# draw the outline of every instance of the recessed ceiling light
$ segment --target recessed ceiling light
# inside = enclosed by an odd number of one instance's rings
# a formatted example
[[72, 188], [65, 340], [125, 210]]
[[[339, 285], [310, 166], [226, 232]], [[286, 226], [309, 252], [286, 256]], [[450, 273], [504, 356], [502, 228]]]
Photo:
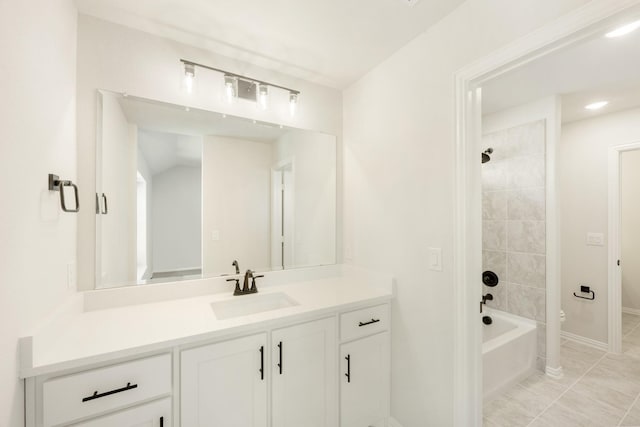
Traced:
[[640, 20], [633, 22], [620, 27], [604, 35], [608, 38], [614, 38], [623, 36], [632, 32], [640, 28]]
[[585, 106], [585, 109], [590, 110], [597, 110], [602, 108], [606, 106], [610, 102], [606, 101], [599, 101], [601, 102], [597, 102], [589, 104]]

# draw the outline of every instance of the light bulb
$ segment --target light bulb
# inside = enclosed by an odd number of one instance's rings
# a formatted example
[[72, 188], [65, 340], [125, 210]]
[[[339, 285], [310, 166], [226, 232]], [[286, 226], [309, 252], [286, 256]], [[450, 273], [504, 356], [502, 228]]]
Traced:
[[292, 117], [295, 116], [297, 108], [298, 100], [298, 93], [293, 92], [289, 92], [289, 104], [290, 114]]
[[238, 81], [236, 76], [230, 75], [224, 75], [225, 87], [225, 96], [228, 103], [232, 103], [237, 96], [237, 89]]
[[262, 110], [266, 110], [268, 107], [268, 85], [267, 85], [263, 83], [258, 83], [257, 86], [257, 101], [258, 105]]
[[195, 76], [195, 67], [194, 65], [189, 63], [185, 63], [184, 84], [185, 89], [187, 93], [191, 93], [193, 89], [193, 85]]

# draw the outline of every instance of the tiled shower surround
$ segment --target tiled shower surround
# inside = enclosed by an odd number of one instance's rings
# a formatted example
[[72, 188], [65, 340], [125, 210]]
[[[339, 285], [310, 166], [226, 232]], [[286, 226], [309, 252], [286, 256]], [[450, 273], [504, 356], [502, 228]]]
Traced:
[[545, 121], [538, 121], [483, 136], [483, 150], [490, 147], [494, 149], [490, 162], [482, 165], [483, 213], [483, 270], [495, 271], [501, 282], [494, 288], [483, 287], [484, 294], [491, 293], [494, 299], [487, 304], [500, 310], [538, 321], [538, 367], [543, 368], [545, 363], [546, 349], [545, 299], [546, 295], [545, 192]]

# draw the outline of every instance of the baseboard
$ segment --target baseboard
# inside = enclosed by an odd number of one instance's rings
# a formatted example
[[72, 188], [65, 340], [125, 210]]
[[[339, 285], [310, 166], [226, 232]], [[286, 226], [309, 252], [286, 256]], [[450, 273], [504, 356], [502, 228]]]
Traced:
[[546, 375], [554, 379], [561, 379], [563, 376], [563, 369], [561, 366], [556, 368], [551, 367], [546, 365], [545, 370]]
[[403, 427], [399, 422], [392, 417], [389, 417], [388, 423], [389, 427]]
[[624, 313], [636, 315], [640, 315], [640, 309], [629, 308], [627, 307], [622, 307], [621, 311]]
[[608, 351], [608, 344], [600, 341], [595, 340], [578, 335], [570, 333], [565, 331], [561, 331], [561, 337], [566, 339], [598, 349], [604, 351]]

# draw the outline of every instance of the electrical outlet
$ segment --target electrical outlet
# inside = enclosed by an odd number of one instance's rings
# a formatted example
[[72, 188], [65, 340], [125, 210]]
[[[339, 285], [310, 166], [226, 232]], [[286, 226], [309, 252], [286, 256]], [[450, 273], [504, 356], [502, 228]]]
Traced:
[[429, 270], [438, 271], [442, 271], [442, 252], [441, 248], [428, 248], [428, 257], [427, 266]]
[[604, 246], [604, 234], [602, 233], [596, 233], [591, 232], [587, 233], [587, 245], [592, 246]]

